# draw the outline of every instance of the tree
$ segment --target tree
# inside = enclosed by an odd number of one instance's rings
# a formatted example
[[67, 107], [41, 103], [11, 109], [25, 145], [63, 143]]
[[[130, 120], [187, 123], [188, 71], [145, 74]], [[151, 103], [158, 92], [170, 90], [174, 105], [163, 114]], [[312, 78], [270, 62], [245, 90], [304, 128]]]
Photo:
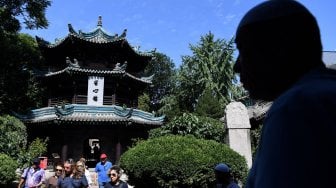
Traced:
[[225, 133], [224, 124], [218, 120], [207, 117], [201, 116], [197, 116], [193, 114], [189, 113], [184, 113], [180, 116], [177, 116], [168, 123], [162, 127], [150, 130], [149, 134], [151, 138], [163, 136], [171, 134], [184, 136], [187, 135], [192, 135], [199, 139], [203, 139], [214, 140], [218, 142], [224, 143]]
[[194, 111], [198, 101], [197, 99], [203, 94], [206, 89], [210, 90], [215, 98], [219, 99], [222, 108], [231, 101], [235, 94], [233, 87], [236, 80], [233, 70], [233, 54], [234, 50], [233, 43], [233, 38], [228, 41], [221, 39], [215, 39], [214, 35], [210, 32], [204, 36], [201, 36], [200, 42], [195, 45], [189, 45], [192, 52], [192, 56], [182, 56], [182, 65], [177, 74], [177, 85], [176, 94], [181, 104], [180, 109], [191, 112]]
[[179, 101], [175, 95], [171, 94], [171, 95], [166, 96], [161, 99], [160, 103], [162, 106], [158, 111], [159, 114], [164, 114], [166, 118], [168, 121], [172, 119], [176, 116], [182, 115], [182, 111], [180, 109]]
[[0, 114], [11, 113], [11, 111], [20, 111], [30, 107], [38, 105], [38, 98], [40, 90], [33, 76], [32, 77], [31, 65], [40, 61], [40, 55], [35, 40], [28, 35], [18, 34], [18, 32], [21, 28], [22, 25], [29, 29], [47, 28], [48, 24], [45, 14], [45, 10], [52, 2], [48, 0], [2, 0], [0, 3], [0, 67]]
[[204, 116], [216, 119], [219, 119], [224, 116], [224, 112], [221, 107], [219, 98], [216, 96], [214, 96], [210, 89], [206, 89], [203, 93], [199, 98], [195, 109], [195, 114], [199, 115], [200, 116]]
[[175, 84], [174, 81], [174, 77], [176, 72], [174, 68], [175, 68], [175, 66], [172, 60], [166, 55], [165, 54], [156, 52], [153, 59], [149, 64], [144, 71], [145, 75], [154, 75], [151, 87], [149, 91], [149, 98], [150, 96], [152, 110], [157, 111], [160, 106], [160, 101], [163, 97], [168, 95], [171, 93], [172, 89]]
[[14, 111], [23, 111], [31, 107], [36, 107], [40, 105], [43, 90], [36, 81], [36, 79], [33, 74], [32, 67], [41, 62], [41, 55], [36, 42], [32, 37], [26, 34], [6, 34], [6, 37], [0, 36], [0, 56], [0, 114], [8, 114]]
[[27, 133], [25, 125], [19, 120], [17, 118], [7, 115], [3, 116], [0, 116], [0, 152], [9, 156], [16, 159], [19, 157], [21, 149], [26, 147], [27, 143]]
[[142, 94], [144, 95], [139, 96], [138, 103], [138, 109], [140, 110], [147, 111], [147, 113], [150, 109], [149, 102], [150, 104], [150, 99], [147, 93]]
[[45, 28], [48, 26], [48, 22], [45, 16], [45, 11], [47, 7], [51, 5], [51, 1], [47, 0], [2, 0], [0, 3], [0, 32], [9, 33], [16, 33], [20, 30], [21, 26], [20, 19], [22, 21], [26, 28], [31, 29]]

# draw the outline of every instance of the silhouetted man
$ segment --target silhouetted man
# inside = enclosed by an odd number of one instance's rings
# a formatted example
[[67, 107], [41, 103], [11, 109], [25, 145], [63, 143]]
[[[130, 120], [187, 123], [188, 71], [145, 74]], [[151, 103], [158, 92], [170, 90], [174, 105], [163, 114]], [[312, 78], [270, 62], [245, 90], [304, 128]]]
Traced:
[[293, 0], [271, 0], [260, 4], [248, 11], [239, 24], [236, 35], [236, 42], [239, 52], [239, 56], [234, 67], [235, 71], [240, 74], [240, 78], [244, 87], [249, 93], [251, 98], [269, 101], [274, 101], [264, 121], [259, 148], [246, 184], [246, 188], [268, 188], [335, 187], [334, 179], [336, 174], [335, 170], [336, 136], [336, 76], [335, 71], [326, 69], [322, 61], [322, 47], [318, 25], [314, 17], [304, 6]]

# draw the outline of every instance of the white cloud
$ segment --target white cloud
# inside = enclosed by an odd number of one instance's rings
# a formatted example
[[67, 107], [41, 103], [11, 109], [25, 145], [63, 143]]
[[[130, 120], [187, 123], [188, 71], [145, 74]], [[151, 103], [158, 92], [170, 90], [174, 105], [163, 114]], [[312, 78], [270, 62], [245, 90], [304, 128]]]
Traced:
[[232, 22], [232, 20], [237, 16], [234, 14], [229, 14], [225, 16], [224, 19], [223, 23], [226, 24], [230, 24], [228, 23]]

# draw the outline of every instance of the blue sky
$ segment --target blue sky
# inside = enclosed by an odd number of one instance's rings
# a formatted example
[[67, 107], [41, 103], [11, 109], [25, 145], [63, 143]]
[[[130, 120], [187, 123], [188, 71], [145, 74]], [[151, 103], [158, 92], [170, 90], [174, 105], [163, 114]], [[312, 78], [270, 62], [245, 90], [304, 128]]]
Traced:
[[[50, 24], [48, 29], [32, 30], [22, 30], [22, 32], [41, 37], [48, 41], [53, 43], [56, 38], [64, 38], [68, 33], [67, 23], [71, 23], [76, 31], [81, 30], [85, 32], [93, 30], [97, 24], [98, 16], [101, 15], [103, 22], [103, 28], [112, 35], [116, 33], [121, 34], [124, 29], [127, 28], [127, 39], [132, 46], [140, 46], [140, 51], [147, 51], [157, 48], [157, 51], [166, 54], [173, 60], [177, 67], [182, 63], [181, 58], [182, 55], [191, 55], [189, 44], [195, 44], [199, 41], [201, 36], [204, 35], [210, 31], [218, 38], [229, 40], [234, 34], [239, 21], [246, 12], [255, 5], [264, 1], [258, 0], [123, 0], [119, 1], [111, 0], [55, 0], [47, 10], [46, 15]], [[319, 22], [324, 50], [336, 50], [336, 0], [325, 0], [321, 1], [313, 0], [301, 0], [300, 2], [308, 8], [315, 16]]]

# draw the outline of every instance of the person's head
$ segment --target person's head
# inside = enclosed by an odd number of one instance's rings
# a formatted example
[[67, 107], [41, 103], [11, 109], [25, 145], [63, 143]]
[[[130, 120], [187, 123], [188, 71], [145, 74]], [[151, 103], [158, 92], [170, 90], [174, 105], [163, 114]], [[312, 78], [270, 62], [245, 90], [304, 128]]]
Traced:
[[302, 5], [296, 1], [292, 0], [269, 0], [258, 5], [247, 12], [240, 22], [236, 34], [236, 42], [239, 54], [236, 64], [234, 66], [234, 71], [240, 74], [240, 79], [245, 89], [248, 90], [251, 98], [272, 101], [289, 88], [302, 76], [314, 68], [319, 66], [323, 66], [322, 57], [322, 47], [319, 28], [316, 20], [312, 14]]
[[32, 161], [32, 167], [35, 169], [40, 168], [40, 159], [38, 158], [34, 158]]
[[85, 164], [81, 161], [77, 161], [76, 166], [76, 170], [80, 172], [84, 172], [85, 168]]
[[121, 172], [121, 168], [118, 166], [117, 165], [113, 165], [109, 170], [108, 172], [108, 176], [111, 178], [111, 182], [114, 184], [118, 182], [119, 180], [120, 182]]
[[84, 158], [80, 158], [79, 161], [83, 162], [85, 164], [86, 163], [86, 159]]
[[66, 175], [69, 175], [73, 173], [74, 167], [74, 163], [72, 159], [69, 159], [65, 161], [64, 164], [64, 171]]
[[230, 169], [228, 165], [223, 163], [220, 163], [216, 165], [214, 169], [216, 181], [218, 183], [227, 183], [229, 182], [231, 178], [230, 173]]
[[104, 153], [103, 152], [100, 156], [100, 159], [102, 163], [105, 163], [107, 159], [107, 155]]
[[73, 173], [74, 176], [72, 177], [77, 178], [81, 178], [85, 173], [85, 164], [81, 161], [77, 161], [75, 165], [75, 167]]
[[61, 164], [57, 164], [59, 165], [56, 165], [55, 170], [55, 176], [59, 177], [60, 176], [62, 175], [63, 171], [63, 166]]

